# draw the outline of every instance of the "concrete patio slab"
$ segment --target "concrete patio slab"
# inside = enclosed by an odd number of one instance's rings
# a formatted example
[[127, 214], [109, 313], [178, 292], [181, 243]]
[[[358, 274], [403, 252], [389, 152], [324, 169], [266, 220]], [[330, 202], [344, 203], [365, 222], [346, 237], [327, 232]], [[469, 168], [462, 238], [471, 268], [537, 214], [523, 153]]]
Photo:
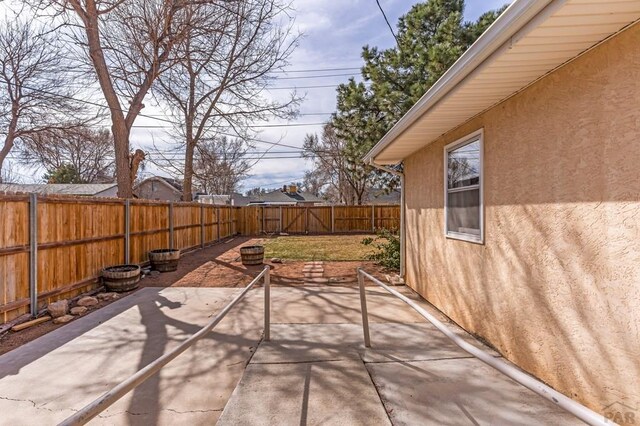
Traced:
[[[238, 293], [239, 289], [199, 288], [145, 288], [0, 357], [0, 425], [24, 424], [27, 418], [29, 424], [56, 424], [193, 334]], [[262, 336], [262, 305], [241, 301], [227, 319], [222, 321], [212, 334], [174, 360], [159, 373], [105, 411], [92, 424], [174, 424], [178, 423], [201, 424], [214, 423], [243, 373], [244, 368]]]
[[413, 362], [370, 363], [366, 365], [388, 411], [394, 425], [521, 425], [582, 425], [583, 423], [558, 407], [474, 358]]
[[[272, 323], [351, 323], [362, 324], [358, 287], [316, 285], [286, 287], [274, 287], [271, 292], [272, 296]], [[370, 322], [385, 322], [408, 323], [424, 322], [423, 318], [402, 302], [382, 289], [368, 287], [367, 292], [367, 299]], [[419, 296], [407, 287], [398, 287], [402, 292], [415, 300], [421, 300]], [[426, 302], [423, 306], [430, 306]]]
[[250, 364], [219, 419], [218, 425], [226, 426], [247, 425], [361, 425], [373, 426], [390, 424], [388, 417], [365, 368], [361, 361], [339, 361], [331, 362], [284, 364]]
[[[453, 343], [429, 323], [402, 324], [384, 323], [373, 323], [370, 329], [372, 348], [364, 348], [362, 325], [352, 324], [274, 324], [271, 328], [271, 342], [262, 342], [252, 358], [251, 363], [266, 363], [307, 362], [358, 359], [362, 359], [366, 362], [381, 362], [426, 360], [473, 357]], [[469, 342], [498, 356], [496, 352], [478, 342], [466, 332], [459, 329], [458, 333]]]

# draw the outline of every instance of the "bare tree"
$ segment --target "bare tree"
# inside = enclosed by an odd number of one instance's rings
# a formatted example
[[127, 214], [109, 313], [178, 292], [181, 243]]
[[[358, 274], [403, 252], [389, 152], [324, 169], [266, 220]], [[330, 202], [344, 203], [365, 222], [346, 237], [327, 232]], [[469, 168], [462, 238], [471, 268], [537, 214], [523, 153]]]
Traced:
[[244, 157], [251, 147], [240, 138], [232, 139], [223, 137], [217, 140], [202, 141], [196, 147], [193, 171], [194, 185], [209, 194], [231, 194], [238, 191], [241, 181], [246, 177], [251, 165]]
[[36, 29], [33, 24], [15, 19], [5, 19], [0, 25], [0, 144], [0, 183], [5, 175], [2, 170], [4, 162], [16, 143], [22, 140], [36, 137], [47, 132], [71, 129], [81, 124], [79, 118], [79, 104], [72, 100], [73, 93], [67, 88], [66, 73], [67, 69], [53, 37], [41, 29]]
[[[218, 136], [224, 132], [250, 140], [253, 134], [247, 125], [250, 121], [265, 120], [271, 117], [293, 117], [299, 99], [293, 94], [284, 102], [270, 100], [262, 94], [274, 79], [268, 73], [283, 68], [297, 43], [298, 37], [291, 32], [290, 26], [281, 26], [281, 18], [288, 12], [288, 6], [277, 0], [246, 0], [216, 4], [210, 4], [199, 11], [208, 17], [198, 21], [201, 26], [193, 28], [176, 48], [179, 63], [163, 74], [157, 81], [160, 96], [169, 105], [170, 113], [177, 124], [172, 134], [184, 151], [183, 196], [184, 200], [191, 200], [193, 177], [209, 168], [200, 166], [196, 172], [194, 163], [198, 145], [207, 142], [200, 153], [223, 149], [228, 141]], [[224, 176], [235, 180], [236, 174], [234, 170]], [[217, 187], [228, 189], [230, 184], [225, 184]], [[238, 150], [234, 146], [231, 155]], [[216, 141], [222, 142], [220, 146], [216, 146]], [[203, 182], [200, 175], [197, 180]]]
[[22, 164], [29, 165], [37, 164], [44, 167], [49, 174], [66, 167], [75, 173], [79, 182], [86, 183], [99, 183], [112, 182], [114, 178], [114, 150], [111, 135], [107, 130], [93, 130], [87, 127], [78, 127], [71, 130], [43, 132], [25, 139], [19, 146]]
[[88, 63], [95, 74], [109, 110], [114, 144], [115, 166], [119, 197], [132, 197], [132, 169], [136, 166], [135, 157], [130, 155], [129, 137], [132, 126], [144, 107], [144, 100], [157, 77], [175, 62], [174, 49], [197, 24], [195, 18], [203, 16], [198, 10], [210, 2], [203, 0], [30, 0], [32, 4], [45, 11], [53, 7], [71, 34], [72, 40], [84, 50]]
[[347, 205], [362, 204], [367, 189], [371, 187], [375, 178], [370, 166], [363, 164], [359, 158], [352, 158], [348, 153], [346, 141], [338, 137], [332, 125], [328, 123], [324, 125], [321, 137], [314, 135], [307, 135], [304, 142], [304, 158], [314, 159], [314, 168], [306, 177], [306, 185], [312, 185], [311, 181], [324, 182], [323, 195], [329, 200]]

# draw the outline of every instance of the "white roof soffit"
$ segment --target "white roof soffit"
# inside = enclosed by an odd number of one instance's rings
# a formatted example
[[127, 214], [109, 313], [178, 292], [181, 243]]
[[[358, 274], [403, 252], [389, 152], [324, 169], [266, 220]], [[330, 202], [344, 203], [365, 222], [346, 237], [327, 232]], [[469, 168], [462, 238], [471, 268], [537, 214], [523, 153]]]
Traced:
[[409, 155], [432, 142], [440, 136], [507, 98], [621, 29], [640, 19], [640, 0], [516, 0], [395, 125], [364, 158], [364, 162], [385, 165], [397, 164]]

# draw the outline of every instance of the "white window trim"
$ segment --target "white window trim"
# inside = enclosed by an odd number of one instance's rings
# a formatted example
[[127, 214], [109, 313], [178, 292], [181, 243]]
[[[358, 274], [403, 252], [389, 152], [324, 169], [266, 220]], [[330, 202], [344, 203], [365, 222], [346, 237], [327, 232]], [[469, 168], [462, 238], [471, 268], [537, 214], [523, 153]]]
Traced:
[[[484, 153], [484, 130], [480, 129], [449, 144], [444, 147], [444, 233], [446, 238], [459, 240], [479, 244], [484, 244], [484, 165], [483, 161]], [[448, 230], [448, 156], [449, 152], [459, 147], [467, 144], [476, 139], [480, 142], [479, 154], [480, 174], [480, 182], [479, 186], [480, 198], [479, 214], [480, 232], [480, 236], [455, 232]], [[470, 189], [468, 186], [464, 189]]]

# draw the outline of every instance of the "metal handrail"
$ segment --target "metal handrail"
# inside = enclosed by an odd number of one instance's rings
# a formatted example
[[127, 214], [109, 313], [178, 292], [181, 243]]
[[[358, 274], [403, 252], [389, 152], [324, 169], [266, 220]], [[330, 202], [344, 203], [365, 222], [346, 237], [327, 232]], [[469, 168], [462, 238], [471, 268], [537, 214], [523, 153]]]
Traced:
[[226, 315], [248, 292], [263, 276], [264, 278], [265, 300], [264, 330], [265, 340], [269, 341], [270, 319], [270, 280], [269, 269], [267, 265], [260, 274], [256, 277], [228, 304], [205, 326], [168, 353], [160, 357], [93, 401], [71, 416], [61, 422], [58, 426], [84, 425], [129, 392], [143, 383], [167, 364], [189, 348], [213, 329]]
[[608, 426], [614, 425], [614, 422], [595, 412], [543, 383], [519, 369], [467, 342], [453, 332], [444, 324], [409, 298], [388, 286], [358, 267], [357, 272], [360, 293], [365, 347], [371, 347], [364, 281], [365, 277], [395, 296], [407, 304], [444, 334], [463, 350], [517, 382], [572, 414], [589, 425]]

